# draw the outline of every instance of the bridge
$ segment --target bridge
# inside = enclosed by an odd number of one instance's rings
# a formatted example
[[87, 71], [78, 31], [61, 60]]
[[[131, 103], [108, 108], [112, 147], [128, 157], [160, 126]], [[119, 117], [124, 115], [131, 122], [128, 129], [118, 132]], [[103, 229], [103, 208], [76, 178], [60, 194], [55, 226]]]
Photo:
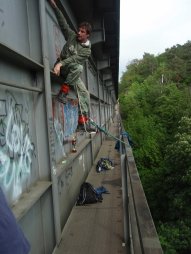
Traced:
[[[78, 116], [78, 99], [73, 88], [65, 105], [54, 99], [63, 81], [60, 77], [55, 77], [52, 71], [55, 61], [65, 41], [57, 22], [55, 15], [48, 1], [42, 0], [9, 1], [3, 0], [0, 3], [0, 131], [0, 162], [0, 184], [18, 224], [31, 245], [30, 254], [88, 253], [162, 253], [160, 243], [141, 183], [134, 159], [132, 150], [126, 138], [120, 135], [123, 129], [117, 104], [118, 94], [119, 38], [119, 19], [120, 1], [116, 0], [63, 0], [57, 1], [60, 9], [73, 29], [77, 29], [77, 24], [85, 17], [93, 24], [92, 43], [92, 55], [85, 63], [82, 78], [90, 94], [91, 100], [90, 117], [102, 128], [112, 133], [113, 138], [99, 130], [93, 133], [77, 132]], [[103, 194], [103, 202], [84, 206], [76, 206], [76, 200], [79, 194], [81, 184], [85, 181], [89, 181], [96, 187], [102, 185], [109, 190], [109, 194]], [[95, 169], [97, 161], [104, 156], [111, 158], [114, 164], [114, 169], [106, 172], [97, 173]], [[115, 138], [123, 139], [119, 153], [115, 148]], [[76, 153], [72, 152], [72, 139], [76, 137]]]

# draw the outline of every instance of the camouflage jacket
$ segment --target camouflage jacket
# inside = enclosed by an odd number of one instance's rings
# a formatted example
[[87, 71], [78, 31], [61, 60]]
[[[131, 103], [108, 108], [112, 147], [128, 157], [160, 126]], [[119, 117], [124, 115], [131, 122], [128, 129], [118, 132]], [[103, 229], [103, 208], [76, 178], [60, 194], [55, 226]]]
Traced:
[[66, 41], [66, 42], [61, 52], [59, 61], [63, 66], [68, 65], [71, 63], [75, 63], [83, 65], [84, 61], [91, 55], [91, 44], [89, 40], [85, 43], [81, 43], [77, 41], [77, 39], [75, 31], [71, 29], [62, 13], [58, 8], [54, 8], [55, 13], [60, 27]]

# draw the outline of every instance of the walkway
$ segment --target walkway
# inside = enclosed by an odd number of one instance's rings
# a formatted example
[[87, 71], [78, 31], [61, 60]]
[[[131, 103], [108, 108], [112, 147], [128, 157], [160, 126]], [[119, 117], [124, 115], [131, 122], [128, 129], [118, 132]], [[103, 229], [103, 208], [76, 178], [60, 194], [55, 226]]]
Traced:
[[[111, 139], [107, 137], [103, 143], [93, 166], [86, 181], [90, 182], [95, 187], [103, 186], [108, 190], [110, 194], [103, 194], [103, 202], [84, 206], [75, 206], [73, 209], [64, 229], [60, 245], [55, 254], [116, 254], [120, 253], [125, 254], [127, 250], [123, 246], [123, 218], [122, 195], [121, 182], [120, 159], [120, 154], [115, 149], [115, 140]], [[114, 161], [114, 169], [99, 173], [96, 172], [96, 167], [97, 161], [102, 157], [107, 157]], [[118, 124], [116, 119], [111, 125], [110, 132], [117, 136], [118, 130]]]

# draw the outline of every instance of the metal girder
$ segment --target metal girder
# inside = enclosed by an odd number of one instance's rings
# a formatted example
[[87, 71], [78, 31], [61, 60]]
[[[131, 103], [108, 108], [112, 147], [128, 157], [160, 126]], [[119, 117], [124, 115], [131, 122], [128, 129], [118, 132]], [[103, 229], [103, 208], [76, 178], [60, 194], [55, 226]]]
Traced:
[[91, 44], [94, 45], [98, 43], [102, 43], [105, 42], [105, 34], [104, 21], [102, 17], [98, 17], [100, 18], [95, 19], [92, 25], [93, 25], [94, 28], [91, 34]]
[[113, 84], [112, 80], [105, 80], [105, 86], [108, 87], [113, 86]]
[[110, 67], [110, 59], [108, 58], [106, 59], [105, 59], [97, 61], [97, 66], [98, 70], [106, 69], [106, 68]]
[[105, 33], [103, 29], [99, 29], [97, 30], [93, 30], [92, 34], [91, 35], [91, 44], [94, 45], [98, 43], [100, 43], [105, 41]]
[[102, 75], [103, 79], [103, 81], [107, 80], [111, 80], [112, 78], [112, 74], [110, 73], [103, 73], [103, 77]]

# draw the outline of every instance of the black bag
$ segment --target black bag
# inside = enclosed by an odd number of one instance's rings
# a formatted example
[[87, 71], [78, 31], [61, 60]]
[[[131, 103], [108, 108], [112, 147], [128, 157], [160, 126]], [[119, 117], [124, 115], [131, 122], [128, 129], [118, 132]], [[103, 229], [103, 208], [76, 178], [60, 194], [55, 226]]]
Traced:
[[97, 193], [93, 186], [89, 183], [88, 182], [84, 182], [81, 186], [79, 196], [77, 200], [77, 201], [76, 205], [80, 205], [89, 204], [93, 203], [102, 202], [103, 198], [102, 199], [102, 194]]

